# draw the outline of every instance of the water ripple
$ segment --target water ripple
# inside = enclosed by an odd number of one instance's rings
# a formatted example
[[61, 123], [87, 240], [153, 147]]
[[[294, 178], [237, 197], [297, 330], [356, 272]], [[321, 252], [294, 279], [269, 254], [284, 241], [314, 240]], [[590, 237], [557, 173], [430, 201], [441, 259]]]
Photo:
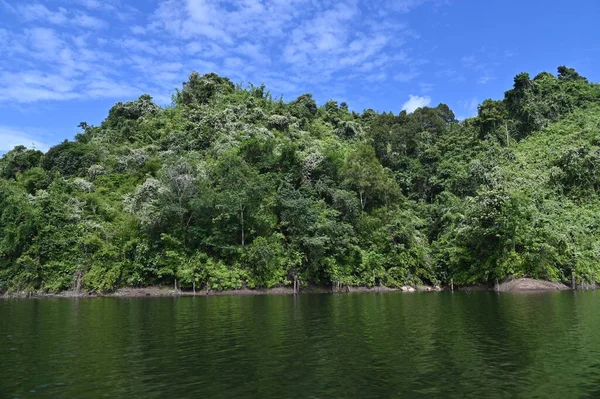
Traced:
[[389, 397], [559, 397], [600, 396], [600, 314], [597, 310], [600, 297], [596, 292], [570, 292], [528, 295], [442, 292], [407, 295], [399, 293], [352, 295], [319, 295], [295, 297], [245, 297], [54, 300], [0, 300], [0, 350], [4, 372], [0, 373], [0, 397], [62, 397], [69, 398], [134, 397], [152, 398], [167, 397], [282, 397], [286, 398]]

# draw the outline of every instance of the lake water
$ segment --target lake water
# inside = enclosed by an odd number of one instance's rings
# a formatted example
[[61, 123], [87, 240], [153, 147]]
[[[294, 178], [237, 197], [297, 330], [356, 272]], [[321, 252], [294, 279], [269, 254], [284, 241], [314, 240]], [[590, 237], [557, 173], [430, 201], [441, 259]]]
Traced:
[[117, 299], [113, 298], [19, 300], [0, 300], [0, 398], [204, 398], [338, 398], [413, 397], [531, 398], [600, 397], [600, 295], [599, 291], [520, 294], [483, 292], [399, 293], [331, 295]]

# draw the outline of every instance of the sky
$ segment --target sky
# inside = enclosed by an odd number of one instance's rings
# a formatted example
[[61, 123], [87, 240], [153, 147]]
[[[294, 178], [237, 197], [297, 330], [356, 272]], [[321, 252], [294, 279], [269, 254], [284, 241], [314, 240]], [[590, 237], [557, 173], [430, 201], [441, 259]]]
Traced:
[[132, 101], [147, 92], [161, 105], [170, 105], [171, 95], [194, 70], [203, 73], [215, 72], [238, 83], [266, 84], [273, 94], [289, 102], [302, 93], [312, 92], [320, 105], [330, 99], [347, 102], [350, 108], [359, 112], [367, 108], [397, 113], [404, 109], [411, 112], [418, 107], [447, 103], [460, 119], [477, 115], [477, 105], [487, 98], [499, 99], [512, 85], [514, 75], [527, 71], [533, 76], [542, 71], [555, 72], [559, 64], [572, 67], [595, 83], [600, 81], [600, 44], [598, 30], [600, 0], [559, 1], [555, 0], [247, 0], [228, 1], [216, 0], [0, 0], [0, 154], [20, 144], [45, 150], [63, 140], [73, 138], [81, 121], [97, 126], [116, 101]]

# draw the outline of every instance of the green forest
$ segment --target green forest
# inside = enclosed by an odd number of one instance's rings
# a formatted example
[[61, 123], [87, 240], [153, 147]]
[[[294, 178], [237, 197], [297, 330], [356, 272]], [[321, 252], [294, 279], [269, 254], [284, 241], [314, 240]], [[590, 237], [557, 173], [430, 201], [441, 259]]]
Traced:
[[419, 108], [412, 114], [349, 110], [348, 104], [331, 100], [319, 106], [309, 93], [288, 102], [273, 97], [265, 86], [241, 85], [219, 75], [193, 73], [173, 95], [171, 106], [158, 107], [147, 94], [132, 102], [116, 103], [99, 127], [80, 122], [78, 135], [43, 152], [18, 145], [0, 158], [0, 292], [58, 292], [75, 288], [104, 293], [121, 287], [176, 286], [184, 290], [200, 289], [223, 290], [288, 286], [296, 279], [303, 285], [381, 286], [471, 284], [489, 284], [498, 279], [525, 276], [556, 281], [592, 282], [600, 278], [600, 88], [570, 68], [558, 67], [558, 73], [518, 74], [503, 99], [483, 101], [475, 117], [459, 122], [447, 105]]

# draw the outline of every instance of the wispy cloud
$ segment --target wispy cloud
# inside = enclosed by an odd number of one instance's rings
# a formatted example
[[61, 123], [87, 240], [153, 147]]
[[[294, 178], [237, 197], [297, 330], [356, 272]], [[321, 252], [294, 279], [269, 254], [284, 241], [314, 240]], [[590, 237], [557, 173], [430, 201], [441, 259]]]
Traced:
[[30, 22], [35, 21], [57, 25], [68, 25], [91, 29], [99, 29], [106, 26], [106, 22], [79, 10], [73, 11], [63, 7], [59, 7], [54, 10], [49, 9], [44, 5], [40, 3], [32, 3], [28, 4], [21, 4], [10, 10], [26, 21]]
[[52, 24], [56, 24], [60, 25], [68, 22], [67, 10], [61, 7], [54, 11], [52, 11], [42, 4], [37, 3], [35, 4], [23, 4], [19, 5], [14, 9], [15, 13], [18, 13], [21, 17], [27, 21], [43, 20]]
[[439, 6], [446, 2], [443, 0], [396, 0], [391, 3], [391, 8], [396, 11], [403, 12], [409, 12], [413, 9], [426, 3], [428, 3], [432, 6]]
[[496, 78], [495, 76], [488, 74], [481, 76], [476, 81], [480, 84], [485, 84], [492, 80], [495, 80]]
[[476, 64], [476, 60], [475, 56], [471, 55], [472, 56], [465, 56], [461, 58], [461, 61], [464, 66], [468, 67], [472, 67]]
[[[376, 0], [366, 3], [355, 0], [299, 0], [291, 2], [279, 0], [242, 0], [235, 2], [219, 0], [158, 0], [150, 14], [144, 14], [118, 0], [56, 0], [52, 2], [26, 1], [13, 5], [0, 0], [3, 10], [18, 20], [20, 24], [8, 29], [0, 29], [0, 50], [11, 62], [0, 60], [0, 101], [24, 103], [90, 98], [114, 98], [123, 100], [148, 92], [156, 98], [166, 100], [194, 68], [203, 73], [215, 71], [239, 82], [267, 83], [274, 92], [297, 95], [299, 90], [322, 90], [344, 92], [349, 77], [369, 85], [382, 87], [387, 82], [411, 83], [428, 61], [408, 44], [419, 39], [419, 34], [403, 20], [406, 14], [419, 7], [440, 6], [445, 0]], [[130, 21], [122, 27], [115, 19]]]
[[466, 79], [464, 75], [460, 72], [455, 69], [449, 68], [445, 68], [447, 69], [441, 69], [434, 73], [434, 76], [439, 79], [443, 79], [447, 81], [457, 83], [461, 83], [465, 81]]
[[[343, 0], [337, 3], [315, 0], [299, 0], [295, 2], [246, 0], [233, 4], [215, 0], [168, 0], [161, 3], [148, 26], [143, 29], [155, 32], [164, 32], [180, 40], [204, 39], [190, 42], [187, 49], [195, 54], [201, 54], [209, 42], [215, 48], [228, 54], [223, 60], [227, 71], [233, 65], [232, 53], [238, 56], [233, 58], [246, 60], [242, 68], [236, 70], [238, 75], [245, 75], [247, 79], [262, 81], [265, 75], [263, 68], [256, 68], [256, 64], [269, 64], [276, 68], [283, 68], [288, 71], [289, 80], [310, 74], [315, 83], [333, 80], [339, 71], [356, 74], [367, 81], [378, 82], [385, 73], [384, 69], [405, 64], [407, 56], [398, 49], [405, 37], [413, 36], [414, 32], [395, 20], [394, 16], [419, 6], [425, 1], [405, 1], [400, 8], [393, 1], [377, 1], [372, 4], [362, 4], [355, 0]], [[388, 55], [393, 48], [400, 57]], [[370, 10], [371, 6], [378, 11]]]
[[461, 110], [467, 117], [471, 117], [476, 115], [478, 110], [479, 100], [476, 98], [472, 98], [468, 100], [461, 100], [459, 103]]
[[9, 151], [18, 145], [23, 145], [29, 148], [35, 148], [42, 151], [47, 151], [50, 146], [39, 139], [40, 134], [39, 129], [20, 129], [4, 126], [0, 126], [0, 153]]
[[[485, 84], [492, 80], [497, 79], [493, 72], [494, 63], [482, 61], [477, 57], [473, 55], [461, 57], [461, 62], [465, 68], [470, 70], [474, 73], [478, 75], [476, 82], [480, 84]], [[481, 54], [485, 57], [490, 58], [490, 54], [483, 49]]]
[[407, 82], [411, 81], [420, 75], [420, 72], [412, 71], [408, 72], [401, 72], [397, 73], [394, 77], [395, 80], [401, 82]]
[[69, 22], [83, 28], [94, 29], [100, 29], [107, 26], [106, 22], [100, 19], [86, 14], [82, 12], [75, 12], [71, 17]]
[[422, 82], [420, 84], [419, 82], [419, 87], [422, 93], [428, 93], [432, 91], [434, 86], [432, 83]]

